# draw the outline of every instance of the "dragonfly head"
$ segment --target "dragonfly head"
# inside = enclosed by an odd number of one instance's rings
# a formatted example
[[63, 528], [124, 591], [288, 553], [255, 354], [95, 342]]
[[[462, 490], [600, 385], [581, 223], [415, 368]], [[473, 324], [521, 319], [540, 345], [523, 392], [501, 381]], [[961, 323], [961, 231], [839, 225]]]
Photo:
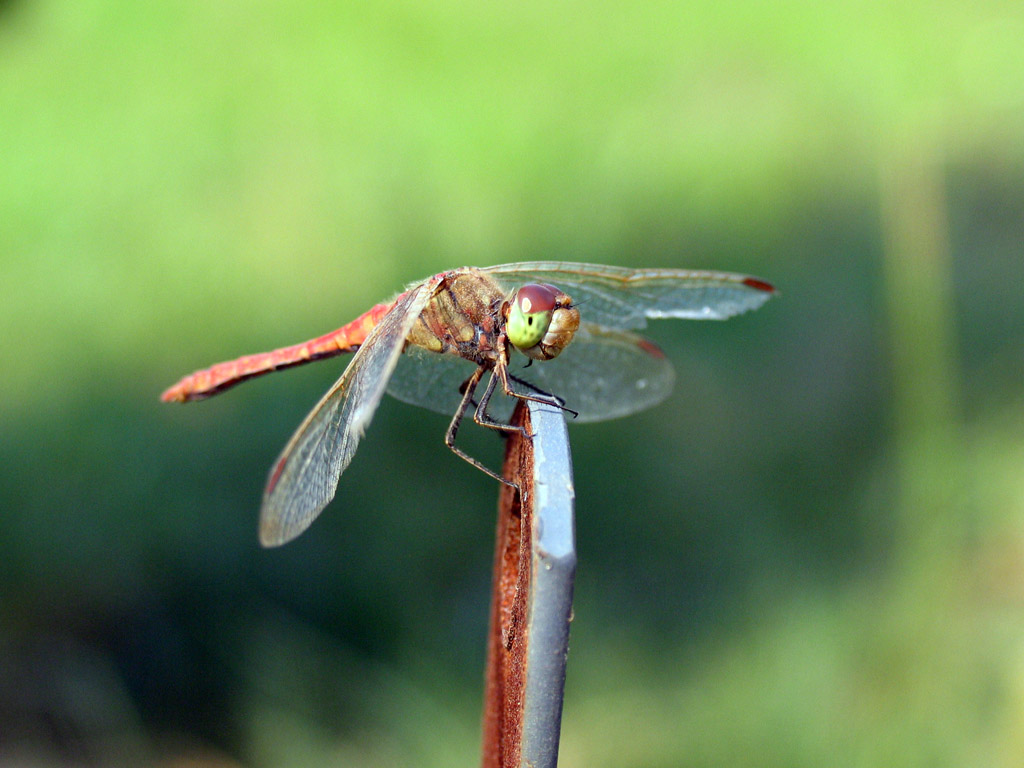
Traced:
[[544, 284], [527, 284], [517, 290], [506, 305], [505, 316], [505, 329], [508, 340], [522, 353], [535, 360], [550, 360], [557, 356], [571, 341], [580, 323], [579, 311], [568, 296], [553, 286]]

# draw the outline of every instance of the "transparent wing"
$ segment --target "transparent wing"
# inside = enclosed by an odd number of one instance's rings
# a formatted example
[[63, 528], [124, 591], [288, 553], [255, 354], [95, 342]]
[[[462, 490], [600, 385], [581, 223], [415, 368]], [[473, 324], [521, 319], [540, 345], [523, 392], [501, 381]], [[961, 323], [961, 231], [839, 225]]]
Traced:
[[566, 406], [580, 414], [569, 423], [582, 423], [617, 418], [649, 408], [663, 401], [671, 392], [675, 376], [671, 363], [654, 343], [634, 333], [583, 323], [568, 347], [554, 360], [535, 363], [527, 368], [510, 365], [510, 373], [538, 388], [563, 399]]
[[[508, 371], [519, 381], [513, 383], [517, 391], [528, 393], [538, 390], [561, 397], [567, 406], [580, 414], [572, 423], [613, 419], [648, 408], [662, 401], [670, 394], [674, 380], [674, 371], [669, 361], [653, 343], [633, 333], [583, 323], [568, 347], [555, 360], [535, 362], [526, 368], [527, 358], [514, 354]], [[402, 401], [425, 407], [450, 416], [458, 406], [461, 398], [459, 387], [475, 369], [474, 364], [452, 355], [440, 355], [410, 346], [402, 358], [388, 387], [388, 393]], [[500, 394], [500, 389], [491, 402], [490, 413], [496, 419], [507, 422], [515, 401]]]
[[404, 402], [423, 407], [452, 417], [461, 401], [460, 385], [476, 370], [476, 364], [455, 355], [434, 353], [410, 344], [402, 356], [387, 387], [388, 394]]
[[266, 546], [280, 545], [294, 538], [306, 529], [333, 497], [341, 474], [351, 461], [359, 441], [373, 417], [413, 324], [432, 296], [437, 279], [433, 278], [403, 295], [370, 333], [343, 374], [306, 418], [288, 443], [275, 463], [267, 483], [260, 514], [260, 540]]
[[[774, 287], [759, 279], [733, 273], [668, 269], [636, 270], [605, 265], [553, 262], [524, 262], [479, 269], [481, 273], [496, 280], [507, 293], [529, 282], [551, 283], [565, 291], [579, 308], [585, 322], [573, 340], [556, 360], [537, 363], [524, 370], [513, 365], [511, 372], [539, 388], [566, 399], [568, 406], [580, 412], [579, 421], [592, 421], [625, 415], [650, 407], [668, 396], [674, 377], [671, 365], [651, 342], [625, 331], [645, 327], [648, 318], [721, 319], [758, 308], [774, 294]], [[473, 365], [453, 355], [437, 355], [411, 346], [395, 373], [387, 392], [401, 400], [447, 414], [453, 413], [460, 400], [458, 387], [473, 372]], [[494, 398], [491, 415], [501, 419], [500, 398]]]
[[504, 289], [509, 291], [525, 283], [538, 282], [553, 284], [570, 296], [578, 307], [584, 320], [609, 328], [628, 329], [644, 328], [648, 318], [723, 319], [758, 308], [775, 292], [771, 285], [757, 278], [732, 273], [673, 269], [630, 269], [612, 266], [563, 262], [524, 262], [484, 268], [480, 271], [497, 279]]

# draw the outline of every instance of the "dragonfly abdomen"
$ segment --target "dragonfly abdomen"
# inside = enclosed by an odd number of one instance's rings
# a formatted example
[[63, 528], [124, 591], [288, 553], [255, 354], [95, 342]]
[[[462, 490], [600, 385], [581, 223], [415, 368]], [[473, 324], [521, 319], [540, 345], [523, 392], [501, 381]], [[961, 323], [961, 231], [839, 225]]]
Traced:
[[375, 306], [348, 324], [323, 336], [294, 345], [267, 352], [244, 356], [197, 371], [183, 378], [160, 396], [164, 402], [183, 402], [207, 398], [231, 388], [244, 381], [268, 373], [325, 358], [356, 351], [379, 321], [391, 308], [395, 302], [385, 302]]

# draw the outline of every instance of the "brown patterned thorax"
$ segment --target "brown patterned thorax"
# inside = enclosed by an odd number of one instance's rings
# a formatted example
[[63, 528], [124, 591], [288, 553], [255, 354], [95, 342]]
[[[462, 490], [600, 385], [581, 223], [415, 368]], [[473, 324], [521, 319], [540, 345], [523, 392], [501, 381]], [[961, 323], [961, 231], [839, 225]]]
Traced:
[[495, 281], [474, 269], [466, 269], [447, 277], [439, 284], [431, 301], [420, 315], [408, 337], [408, 341], [433, 352], [455, 354], [478, 363], [494, 362], [501, 306], [506, 297]]

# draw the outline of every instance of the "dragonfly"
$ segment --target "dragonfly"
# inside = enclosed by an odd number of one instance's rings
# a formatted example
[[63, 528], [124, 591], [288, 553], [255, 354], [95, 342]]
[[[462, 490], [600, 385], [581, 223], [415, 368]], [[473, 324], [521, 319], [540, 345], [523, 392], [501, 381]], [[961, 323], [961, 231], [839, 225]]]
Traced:
[[[470, 407], [476, 424], [503, 432], [522, 430], [507, 423], [512, 403], [533, 399], [563, 409], [579, 422], [604, 420], [635, 413], [663, 401], [671, 391], [675, 372], [663, 352], [652, 342], [636, 333], [654, 318], [721, 320], [761, 307], [776, 291], [771, 284], [755, 277], [724, 272], [671, 269], [633, 269], [593, 264], [539, 261], [445, 271], [413, 284], [389, 301], [379, 303], [339, 329], [296, 345], [220, 363], [186, 376], [162, 394], [162, 400], [184, 402], [210, 397], [256, 376], [344, 353], [355, 353], [344, 372], [303, 421], [271, 468], [261, 504], [259, 534], [263, 546], [286, 544], [307, 529], [334, 496], [342, 473], [348, 466], [386, 390], [400, 400], [452, 415], [444, 443], [461, 457], [503, 483], [513, 484], [455, 446], [458, 428]], [[477, 399], [477, 389], [486, 375], [488, 380]]]

